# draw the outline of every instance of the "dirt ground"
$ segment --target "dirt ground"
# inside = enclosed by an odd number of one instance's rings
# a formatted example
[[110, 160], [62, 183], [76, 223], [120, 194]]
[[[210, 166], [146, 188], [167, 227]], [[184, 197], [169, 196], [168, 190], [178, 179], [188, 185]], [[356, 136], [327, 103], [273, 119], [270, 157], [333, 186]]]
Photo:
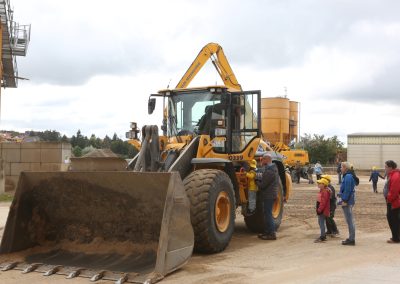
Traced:
[[[383, 180], [378, 183], [379, 194], [374, 194], [367, 177], [361, 177], [361, 184], [357, 187], [355, 213], [356, 235], [356, 247], [341, 246], [341, 240], [347, 238], [348, 233], [341, 208], [337, 209], [335, 218], [341, 234], [336, 238], [330, 238], [324, 243], [313, 243], [314, 239], [318, 237], [319, 233], [314, 207], [317, 190], [316, 185], [308, 185], [308, 181], [302, 180], [300, 184], [295, 184], [291, 199], [285, 206], [284, 219], [278, 233], [278, 241], [264, 241], [248, 231], [241, 216], [237, 215], [235, 232], [230, 244], [224, 252], [212, 255], [203, 255], [195, 254], [186, 266], [165, 278], [162, 282], [166, 284], [179, 283], [263, 283], [267, 282], [284, 283], [356, 283], [398, 283], [400, 260], [400, 245], [385, 243], [390, 236], [385, 214], [386, 207], [382, 194]], [[0, 272], [0, 283], [88, 283], [88, 279], [75, 279], [67, 280], [60, 276], [45, 277], [37, 273], [23, 275], [18, 271]], [[0, 236], [5, 224], [9, 203], [0, 203]], [[111, 283], [106, 281], [100, 281], [96, 283]]]

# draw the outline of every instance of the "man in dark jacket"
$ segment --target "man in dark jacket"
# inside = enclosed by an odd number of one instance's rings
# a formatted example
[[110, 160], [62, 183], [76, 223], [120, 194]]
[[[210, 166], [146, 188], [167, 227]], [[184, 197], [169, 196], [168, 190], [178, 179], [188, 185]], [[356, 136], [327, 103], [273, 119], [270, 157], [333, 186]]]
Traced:
[[337, 166], [338, 181], [338, 185], [341, 185], [342, 181], [342, 177], [341, 166], [341, 162], [339, 162]]
[[275, 200], [277, 199], [279, 183], [279, 177], [278, 170], [276, 166], [272, 161], [271, 155], [267, 153], [263, 155], [262, 160], [262, 164], [263, 166], [262, 171], [259, 175], [257, 182], [258, 187], [261, 193], [260, 195], [263, 201], [264, 221], [264, 232], [258, 236], [260, 238], [264, 240], [276, 240], [275, 226], [274, 221], [272, 214], [273, 205]]
[[297, 179], [296, 181], [299, 185], [300, 181], [302, 172], [302, 167], [300, 163], [300, 161], [296, 161], [295, 168], [296, 179]]

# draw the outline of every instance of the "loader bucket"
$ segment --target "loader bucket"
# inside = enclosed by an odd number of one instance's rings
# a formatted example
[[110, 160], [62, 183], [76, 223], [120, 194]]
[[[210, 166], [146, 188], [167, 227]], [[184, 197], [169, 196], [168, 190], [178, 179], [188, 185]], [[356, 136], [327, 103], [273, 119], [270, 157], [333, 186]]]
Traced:
[[18, 269], [24, 272], [37, 271], [46, 275], [57, 274], [67, 275], [69, 279], [76, 276], [88, 277], [92, 280], [102, 279], [136, 283], [154, 283], [186, 263], [191, 256], [194, 243], [194, 236], [190, 221], [189, 201], [184, 190], [182, 181], [178, 173], [159, 173], [113, 172], [23, 172], [20, 177], [18, 186], [11, 206], [0, 247], [0, 270]]

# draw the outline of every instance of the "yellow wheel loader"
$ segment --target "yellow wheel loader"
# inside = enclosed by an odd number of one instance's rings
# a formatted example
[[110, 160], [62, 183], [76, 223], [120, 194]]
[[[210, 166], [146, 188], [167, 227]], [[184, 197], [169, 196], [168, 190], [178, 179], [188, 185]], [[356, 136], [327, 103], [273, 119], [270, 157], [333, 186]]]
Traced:
[[[149, 113], [153, 113], [157, 97], [167, 108], [166, 115], [162, 127], [163, 135], [159, 136], [158, 126], [143, 126], [142, 131], [143, 140], [140, 153], [128, 165], [136, 171], [151, 172], [179, 172], [184, 184], [185, 190], [190, 201], [190, 216], [195, 236], [194, 251], [204, 253], [214, 253], [224, 250], [229, 243], [234, 230], [235, 209], [241, 206], [247, 228], [255, 232], [261, 232], [264, 224], [260, 198], [255, 215], [248, 216], [245, 214], [247, 206], [247, 186], [246, 171], [251, 160], [256, 159], [266, 153], [261, 146], [262, 142], [260, 130], [260, 109], [261, 91], [240, 91], [229, 89], [224, 86], [212, 86], [203, 88], [192, 88], [163, 90], [149, 97]], [[291, 185], [290, 176], [286, 173], [280, 155], [270, 150], [279, 171], [281, 184], [278, 198], [274, 206], [273, 212], [276, 228], [281, 224], [284, 200], [288, 199]]]
[[[246, 171], [248, 162], [265, 153], [262, 149], [260, 109], [261, 91], [242, 91], [219, 45], [213, 43], [205, 46], [175, 89], [162, 90], [150, 96], [148, 106], [150, 115], [154, 110], [157, 99], [163, 102], [163, 121], [160, 134], [157, 126], [143, 126], [140, 152], [129, 164], [127, 171], [22, 172], [10, 210], [0, 247], [0, 270], [18, 269], [24, 273], [41, 272], [45, 275], [59, 274], [71, 278], [79, 276], [90, 278], [93, 282], [100, 279], [113, 280], [117, 283], [154, 283], [186, 263], [194, 250], [205, 253], [214, 253], [224, 250], [230, 242], [234, 230], [235, 210], [240, 205], [244, 214], [247, 204], [247, 188]], [[200, 88], [186, 88], [208, 57], [212, 59], [226, 86], [215, 86]], [[272, 151], [280, 175], [281, 185], [278, 198], [274, 205], [273, 214], [276, 225], [281, 225], [284, 199], [288, 199], [291, 184], [280, 158]], [[256, 214], [244, 218], [249, 229], [255, 232], [261, 231], [263, 226], [262, 206], [258, 203]]]
[[[255, 215], [246, 216], [247, 198], [247, 181], [245, 173], [240, 170], [248, 167], [248, 162], [268, 151], [274, 158], [274, 162], [278, 167], [281, 183], [278, 197], [273, 209], [273, 215], [277, 229], [281, 223], [284, 201], [289, 199], [292, 183], [290, 176], [285, 170], [282, 160], [283, 156], [272, 149], [261, 139], [261, 91], [243, 91], [227, 59], [221, 46], [215, 43], [210, 43], [203, 47], [174, 90], [162, 90], [150, 96], [148, 104], [149, 115], [154, 111], [157, 97], [163, 104], [163, 123], [161, 127], [163, 135], [159, 137], [155, 127], [148, 126], [142, 128], [142, 138], [147, 148], [141, 150], [139, 154], [129, 165], [137, 171], [178, 171], [184, 183], [185, 189], [191, 203], [191, 220], [195, 235], [195, 251], [209, 253], [221, 251], [227, 246], [231, 238], [234, 226], [235, 208], [241, 206], [247, 227], [254, 232], [262, 232], [264, 218], [260, 198]], [[223, 81], [224, 86], [214, 86], [199, 88], [186, 88], [209, 58]], [[223, 185], [219, 185], [220, 179], [224, 180]]]

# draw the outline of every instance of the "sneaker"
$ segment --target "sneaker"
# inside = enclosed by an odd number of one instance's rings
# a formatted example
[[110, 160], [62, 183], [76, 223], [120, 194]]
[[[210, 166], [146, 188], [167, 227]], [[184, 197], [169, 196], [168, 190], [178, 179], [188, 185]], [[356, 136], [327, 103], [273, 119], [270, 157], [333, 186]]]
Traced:
[[263, 240], [275, 240], [277, 239], [275, 234], [261, 234], [257, 236], [259, 237], [259, 238]]
[[355, 244], [355, 240], [351, 240], [347, 239], [343, 241], [342, 240], [342, 245], [349, 245], [354, 246]]
[[321, 237], [317, 238], [315, 241], [314, 239], [314, 243], [318, 243], [325, 242], [326, 241], [326, 237]]

